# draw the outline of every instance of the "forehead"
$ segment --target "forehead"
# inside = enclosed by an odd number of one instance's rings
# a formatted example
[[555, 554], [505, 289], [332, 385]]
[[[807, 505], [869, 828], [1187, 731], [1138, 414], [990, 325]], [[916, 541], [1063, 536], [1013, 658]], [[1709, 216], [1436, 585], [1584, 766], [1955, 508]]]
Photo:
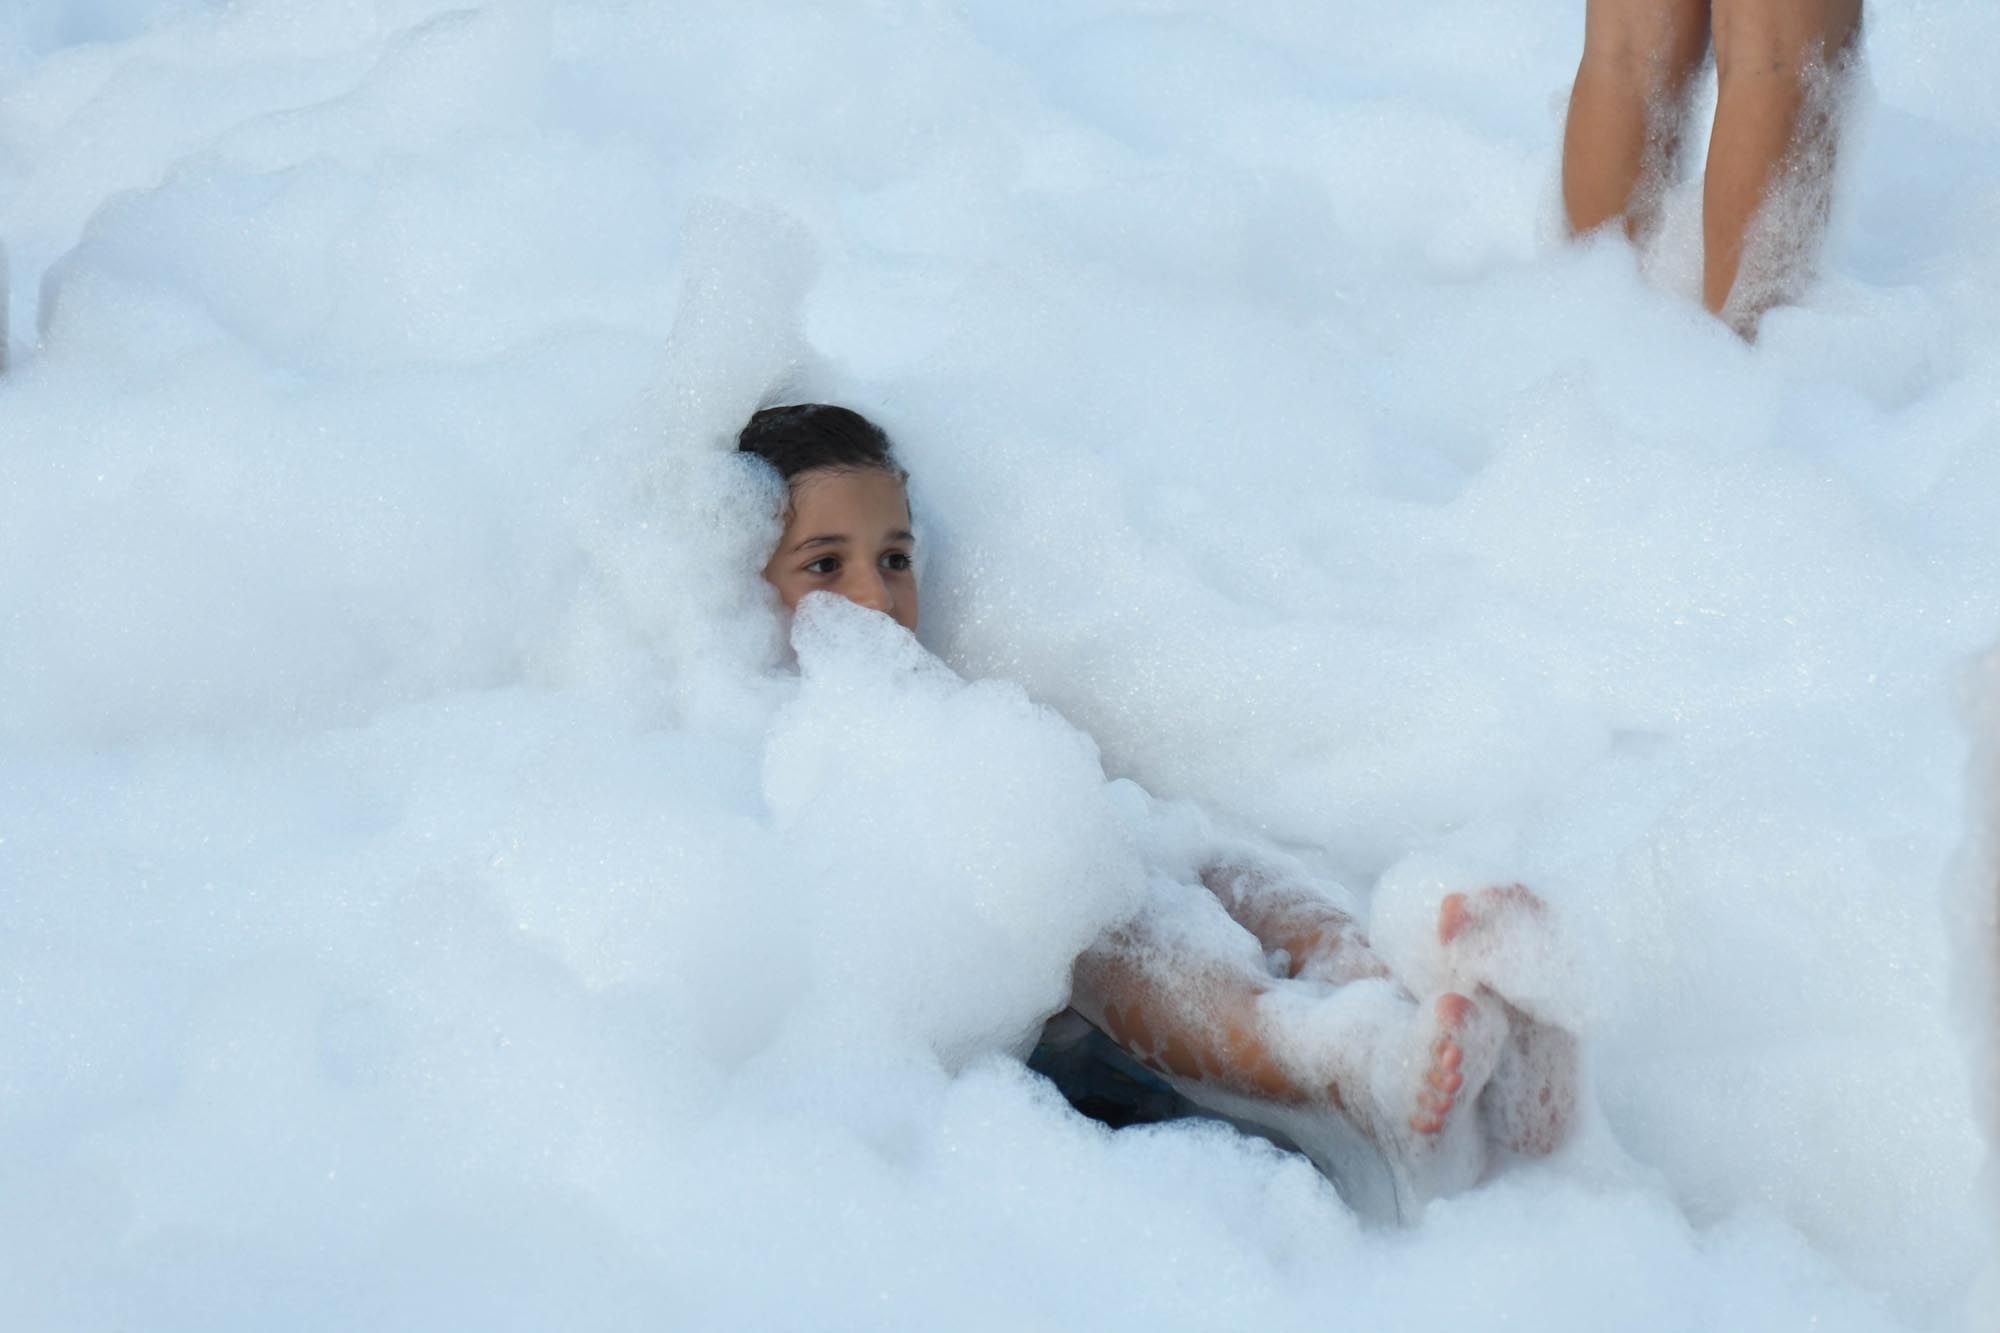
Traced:
[[791, 483], [789, 527], [854, 524], [879, 527], [908, 525], [909, 511], [904, 485], [900, 477], [878, 470], [820, 469], [798, 475]]

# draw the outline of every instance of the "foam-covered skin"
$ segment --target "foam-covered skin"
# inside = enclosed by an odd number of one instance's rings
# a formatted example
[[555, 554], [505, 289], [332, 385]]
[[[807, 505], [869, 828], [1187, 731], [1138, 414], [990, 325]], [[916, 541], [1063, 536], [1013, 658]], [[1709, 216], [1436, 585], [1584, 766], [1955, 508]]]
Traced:
[[[1865, 39], [1871, 80], [1821, 283], [1742, 349], [1690, 302], [1693, 196], [1675, 195], [1654, 256], [1554, 236], [1555, 113], [1579, 47], [1573, 6], [1255, 4], [1193, 17], [1142, 4], [819, 7], [769, 0], [714, 15], [592, 3], [21, 0], [0, 11], [0, 231], [12, 261], [13, 363], [0, 397], [0, 1307], [23, 1328], [617, 1326], [953, 1326], [1550, 1327], [1958, 1328], [1971, 1274], [1992, 1256], [1937, 884], [1962, 831], [1964, 751], [1946, 683], [2000, 623], [1996, 313], [1994, 8], [1980, 0], [1878, 8]], [[1396, 1240], [1361, 1231], [1308, 1168], [1208, 1126], [1104, 1137], [1007, 1064], [937, 1065], [1043, 999], [1044, 981], [876, 1028], [834, 1021], [867, 938], [804, 938], [817, 876], [777, 831], [764, 788], [768, 724], [792, 693], [755, 565], [772, 499], [719, 452], [752, 405], [785, 376], [882, 417], [915, 473], [932, 647], [968, 677], [1013, 679], [1100, 742], [1105, 767], [1297, 848], [1316, 872], [1375, 889], [1370, 934], [1403, 974], [1426, 966], [1444, 894], [1522, 879], [1580, 936], [1598, 1117], [1573, 1155], [1452, 1200]], [[1022, 762], [1067, 763], [1031, 725]], [[852, 1012], [894, 1009], [884, 980]]]
[[[1489, 1159], [1486, 1135], [1477, 1112], [1507, 1037], [1507, 1022], [1498, 1003], [1480, 1004], [1459, 993], [1414, 998], [1386, 976], [1363, 976], [1332, 986], [1269, 976], [1261, 947], [1218, 910], [1204, 887], [1152, 884], [1139, 914], [1097, 940], [1077, 961], [1070, 1003], [1147, 1067], [1172, 1080], [1187, 1097], [1206, 1108], [1286, 1135], [1312, 1152], [1357, 1209], [1377, 1220], [1416, 1220], [1429, 1200], [1477, 1182]], [[1356, 1186], [1355, 1172], [1388, 1173], [1393, 1188], [1380, 1198]]]

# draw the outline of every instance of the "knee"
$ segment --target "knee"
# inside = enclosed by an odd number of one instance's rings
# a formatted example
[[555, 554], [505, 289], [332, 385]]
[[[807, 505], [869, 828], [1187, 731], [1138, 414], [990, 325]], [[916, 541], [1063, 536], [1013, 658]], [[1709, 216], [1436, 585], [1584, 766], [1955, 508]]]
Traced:
[[1594, 4], [1588, 8], [1581, 73], [1612, 80], [1623, 86], [1656, 90], [1666, 85], [1683, 83], [1699, 66], [1707, 51], [1707, 0], [1649, 3]]
[[1775, 78], [1795, 80], [1801, 75], [1807, 62], [1807, 46], [1769, 21], [1769, 15], [1742, 16], [1729, 23], [1717, 22], [1715, 37], [1717, 80], [1724, 84]]
[[1660, 82], [1665, 65], [1658, 47], [1643, 31], [1631, 25], [1601, 36], [1594, 32], [1587, 38], [1580, 64], [1580, 75], [1614, 82], [1621, 87], [1654, 87]]
[[1811, 70], [1832, 64], [1850, 41], [1858, 23], [1859, 4], [1832, 0], [1828, 3], [1775, 3], [1771, 0], [1752, 0], [1716, 6], [1713, 37], [1718, 80], [1725, 84], [1755, 80], [1776, 79], [1795, 84], [1806, 78]]

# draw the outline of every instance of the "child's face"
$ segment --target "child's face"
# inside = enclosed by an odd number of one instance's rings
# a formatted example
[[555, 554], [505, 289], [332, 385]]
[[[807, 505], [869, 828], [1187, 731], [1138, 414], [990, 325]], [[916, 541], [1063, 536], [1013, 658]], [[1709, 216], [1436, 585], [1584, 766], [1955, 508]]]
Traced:
[[882, 471], [822, 469], [799, 474], [792, 479], [786, 525], [764, 574], [789, 610], [807, 593], [826, 590], [887, 615], [912, 632], [918, 623], [918, 595], [913, 563], [914, 540], [905, 489], [898, 477]]

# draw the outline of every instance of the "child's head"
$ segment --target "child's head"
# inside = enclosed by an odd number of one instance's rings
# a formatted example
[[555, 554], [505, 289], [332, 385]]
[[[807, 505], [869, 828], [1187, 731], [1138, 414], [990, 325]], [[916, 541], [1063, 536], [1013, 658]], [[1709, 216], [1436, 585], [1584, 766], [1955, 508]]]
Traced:
[[917, 587], [913, 563], [914, 541], [904, 473], [893, 457], [886, 434], [859, 414], [837, 405], [803, 404], [766, 408], [754, 414], [739, 435], [738, 449], [765, 459], [787, 483], [789, 498], [784, 530], [763, 573], [789, 610], [808, 592], [827, 591], [886, 614], [912, 632], [918, 621]]

